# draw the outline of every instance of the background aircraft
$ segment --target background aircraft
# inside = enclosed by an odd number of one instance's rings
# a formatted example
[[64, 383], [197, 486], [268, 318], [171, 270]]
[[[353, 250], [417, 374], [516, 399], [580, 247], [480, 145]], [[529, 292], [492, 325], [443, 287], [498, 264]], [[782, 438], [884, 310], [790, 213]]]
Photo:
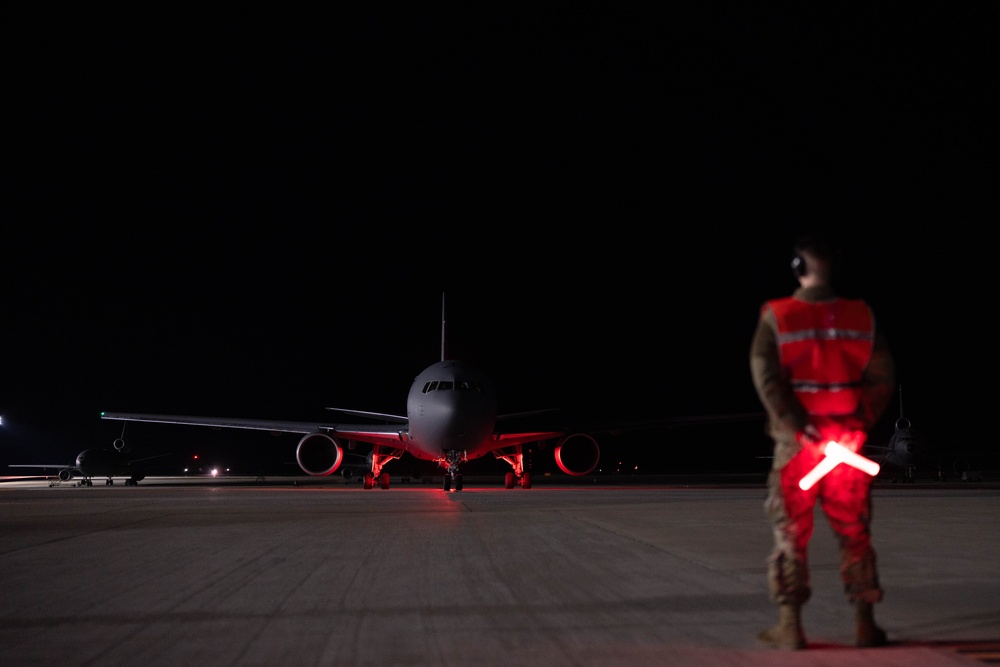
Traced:
[[919, 475], [928, 480], [945, 481], [952, 479], [974, 482], [983, 481], [985, 471], [995, 475], [997, 468], [995, 455], [991, 456], [971, 449], [956, 441], [935, 441], [929, 438], [912, 424], [908, 418], [900, 417], [895, 424], [895, 430], [886, 445], [865, 445], [870, 457], [879, 462], [884, 475], [889, 477], [892, 482], [914, 483]]
[[129, 449], [122, 438], [114, 440], [114, 448], [94, 448], [83, 450], [77, 455], [73, 464], [12, 464], [7, 467], [14, 468], [32, 468], [46, 470], [57, 470], [59, 480], [64, 482], [80, 476], [80, 486], [92, 486], [92, 478], [106, 478], [105, 485], [113, 485], [115, 477], [125, 477], [125, 486], [135, 486], [146, 476], [145, 463], [151, 460], [169, 456], [169, 454], [162, 454], [137, 459], [129, 457]]
[[920, 442], [920, 436], [913, 426], [910, 420], [903, 415], [902, 385], [898, 389], [900, 412], [899, 416], [894, 425], [894, 431], [886, 445], [874, 445], [869, 441], [865, 446], [866, 453], [880, 464], [883, 470], [887, 471], [893, 478], [893, 482], [901, 474], [904, 482], [913, 482], [916, 465], [926, 453]]
[[894, 482], [899, 478], [904, 482], [914, 482], [917, 464], [921, 462], [924, 452], [920, 442], [920, 436], [913, 427], [910, 420], [901, 416], [895, 423], [894, 431], [886, 445], [876, 445], [866, 442], [865, 449], [869, 457], [878, 462], [882, 470], [891, 477]]
[[899, 390], [900, 412], [892, 434], [885, 445], [865, 444], [866, 454], [881, 465], [883, 474], [893, 482], [914, 483], [919, 474], [928, 479], [943, 481], [956, 478], [962, 481], [983, 481], [984, 469], [994, 474], [997, 469], [996, 455], [981, 451], [939, 433], [934, 437], [915, 427], [909, 418], [903, 415], [902, 386]]

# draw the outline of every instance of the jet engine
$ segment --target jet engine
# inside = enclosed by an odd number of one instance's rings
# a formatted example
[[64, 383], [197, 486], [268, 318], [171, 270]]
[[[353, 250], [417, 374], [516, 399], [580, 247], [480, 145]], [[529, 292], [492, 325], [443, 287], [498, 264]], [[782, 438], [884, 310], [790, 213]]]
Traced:
[[587, 434], [580, 433], [567, 435], [560, 439], [554, 451], [555, 460], [559, 468], [565, 473], [572, 476], [580, 476], [588, 474], [597, 466], [600, 456], [599, 446], [594, 438]]
[[114, 449], [120, 453], [127, 453], [131, 450], [130, 446], [127, 446], [123, 438], [118, 438], [113, 442]]
[[338, 469], [343, 459], [343, 450], [336, 439], [325, 433], [317, 432], [304, 435], [296, 447], [296, 459], [301, 469], [308, 474], [314, 476], [328, 476]]
[[59, 471], [58, 476], [59, 480], [65, 482], [71, 480], [73, 477], [72, 471], [69, 469], [63, 469]]

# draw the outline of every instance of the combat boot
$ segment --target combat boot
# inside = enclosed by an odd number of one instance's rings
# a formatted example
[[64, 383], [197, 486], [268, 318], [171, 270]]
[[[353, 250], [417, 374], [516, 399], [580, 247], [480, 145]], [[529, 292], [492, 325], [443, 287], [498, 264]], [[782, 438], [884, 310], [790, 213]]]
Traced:
[[776, 625], [766, 630], [759, 632], [757, 636], [758, 641], [771, 647], [792, 650], [802, 649], [806, 647], [806, 642], [801, 624], [800, 606], [792, 604], [781, 604], [779, 608], [779, 620]]
[[876, 625], [873, 616], [873, 604], [869, 602], [856, 601], [856, 646], [861, 647], [877, 647], [886, 645], [887, 641], [887, 637], [886, 633], [883, 629]]

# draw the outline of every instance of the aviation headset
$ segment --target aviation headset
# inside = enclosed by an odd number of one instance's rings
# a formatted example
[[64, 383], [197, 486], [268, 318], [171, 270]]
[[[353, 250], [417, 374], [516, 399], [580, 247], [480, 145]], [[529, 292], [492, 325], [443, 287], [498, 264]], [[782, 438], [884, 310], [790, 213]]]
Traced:
[[797, 277], [801, 277], [806, 274], [807, 270], [805, 258], [800, 254], [796, 253], [793, 257], [790, 265], [794, 275]]
[[793, 255], [790, 266], [794, 275], [798, 278], [806, 275], [808, 271], [806, 259], [802, 251], [807, 251], [816, 257], [831, 264], [835, 263], [839, 254], [837, 248], [826, 237], [815, 235], [800, 237], [793, 250]]

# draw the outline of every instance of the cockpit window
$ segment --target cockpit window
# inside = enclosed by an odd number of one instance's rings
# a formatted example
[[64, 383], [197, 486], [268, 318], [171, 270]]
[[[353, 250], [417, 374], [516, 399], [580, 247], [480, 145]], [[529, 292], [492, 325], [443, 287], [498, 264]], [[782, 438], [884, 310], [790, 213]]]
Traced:
[[426, 383], [423, 388], [423, 393], [428, 393], [437, 390], [452, 390], [484, 392], [484, 388], [481, 382], [464, 380], [458, 381], [431, 381]]

